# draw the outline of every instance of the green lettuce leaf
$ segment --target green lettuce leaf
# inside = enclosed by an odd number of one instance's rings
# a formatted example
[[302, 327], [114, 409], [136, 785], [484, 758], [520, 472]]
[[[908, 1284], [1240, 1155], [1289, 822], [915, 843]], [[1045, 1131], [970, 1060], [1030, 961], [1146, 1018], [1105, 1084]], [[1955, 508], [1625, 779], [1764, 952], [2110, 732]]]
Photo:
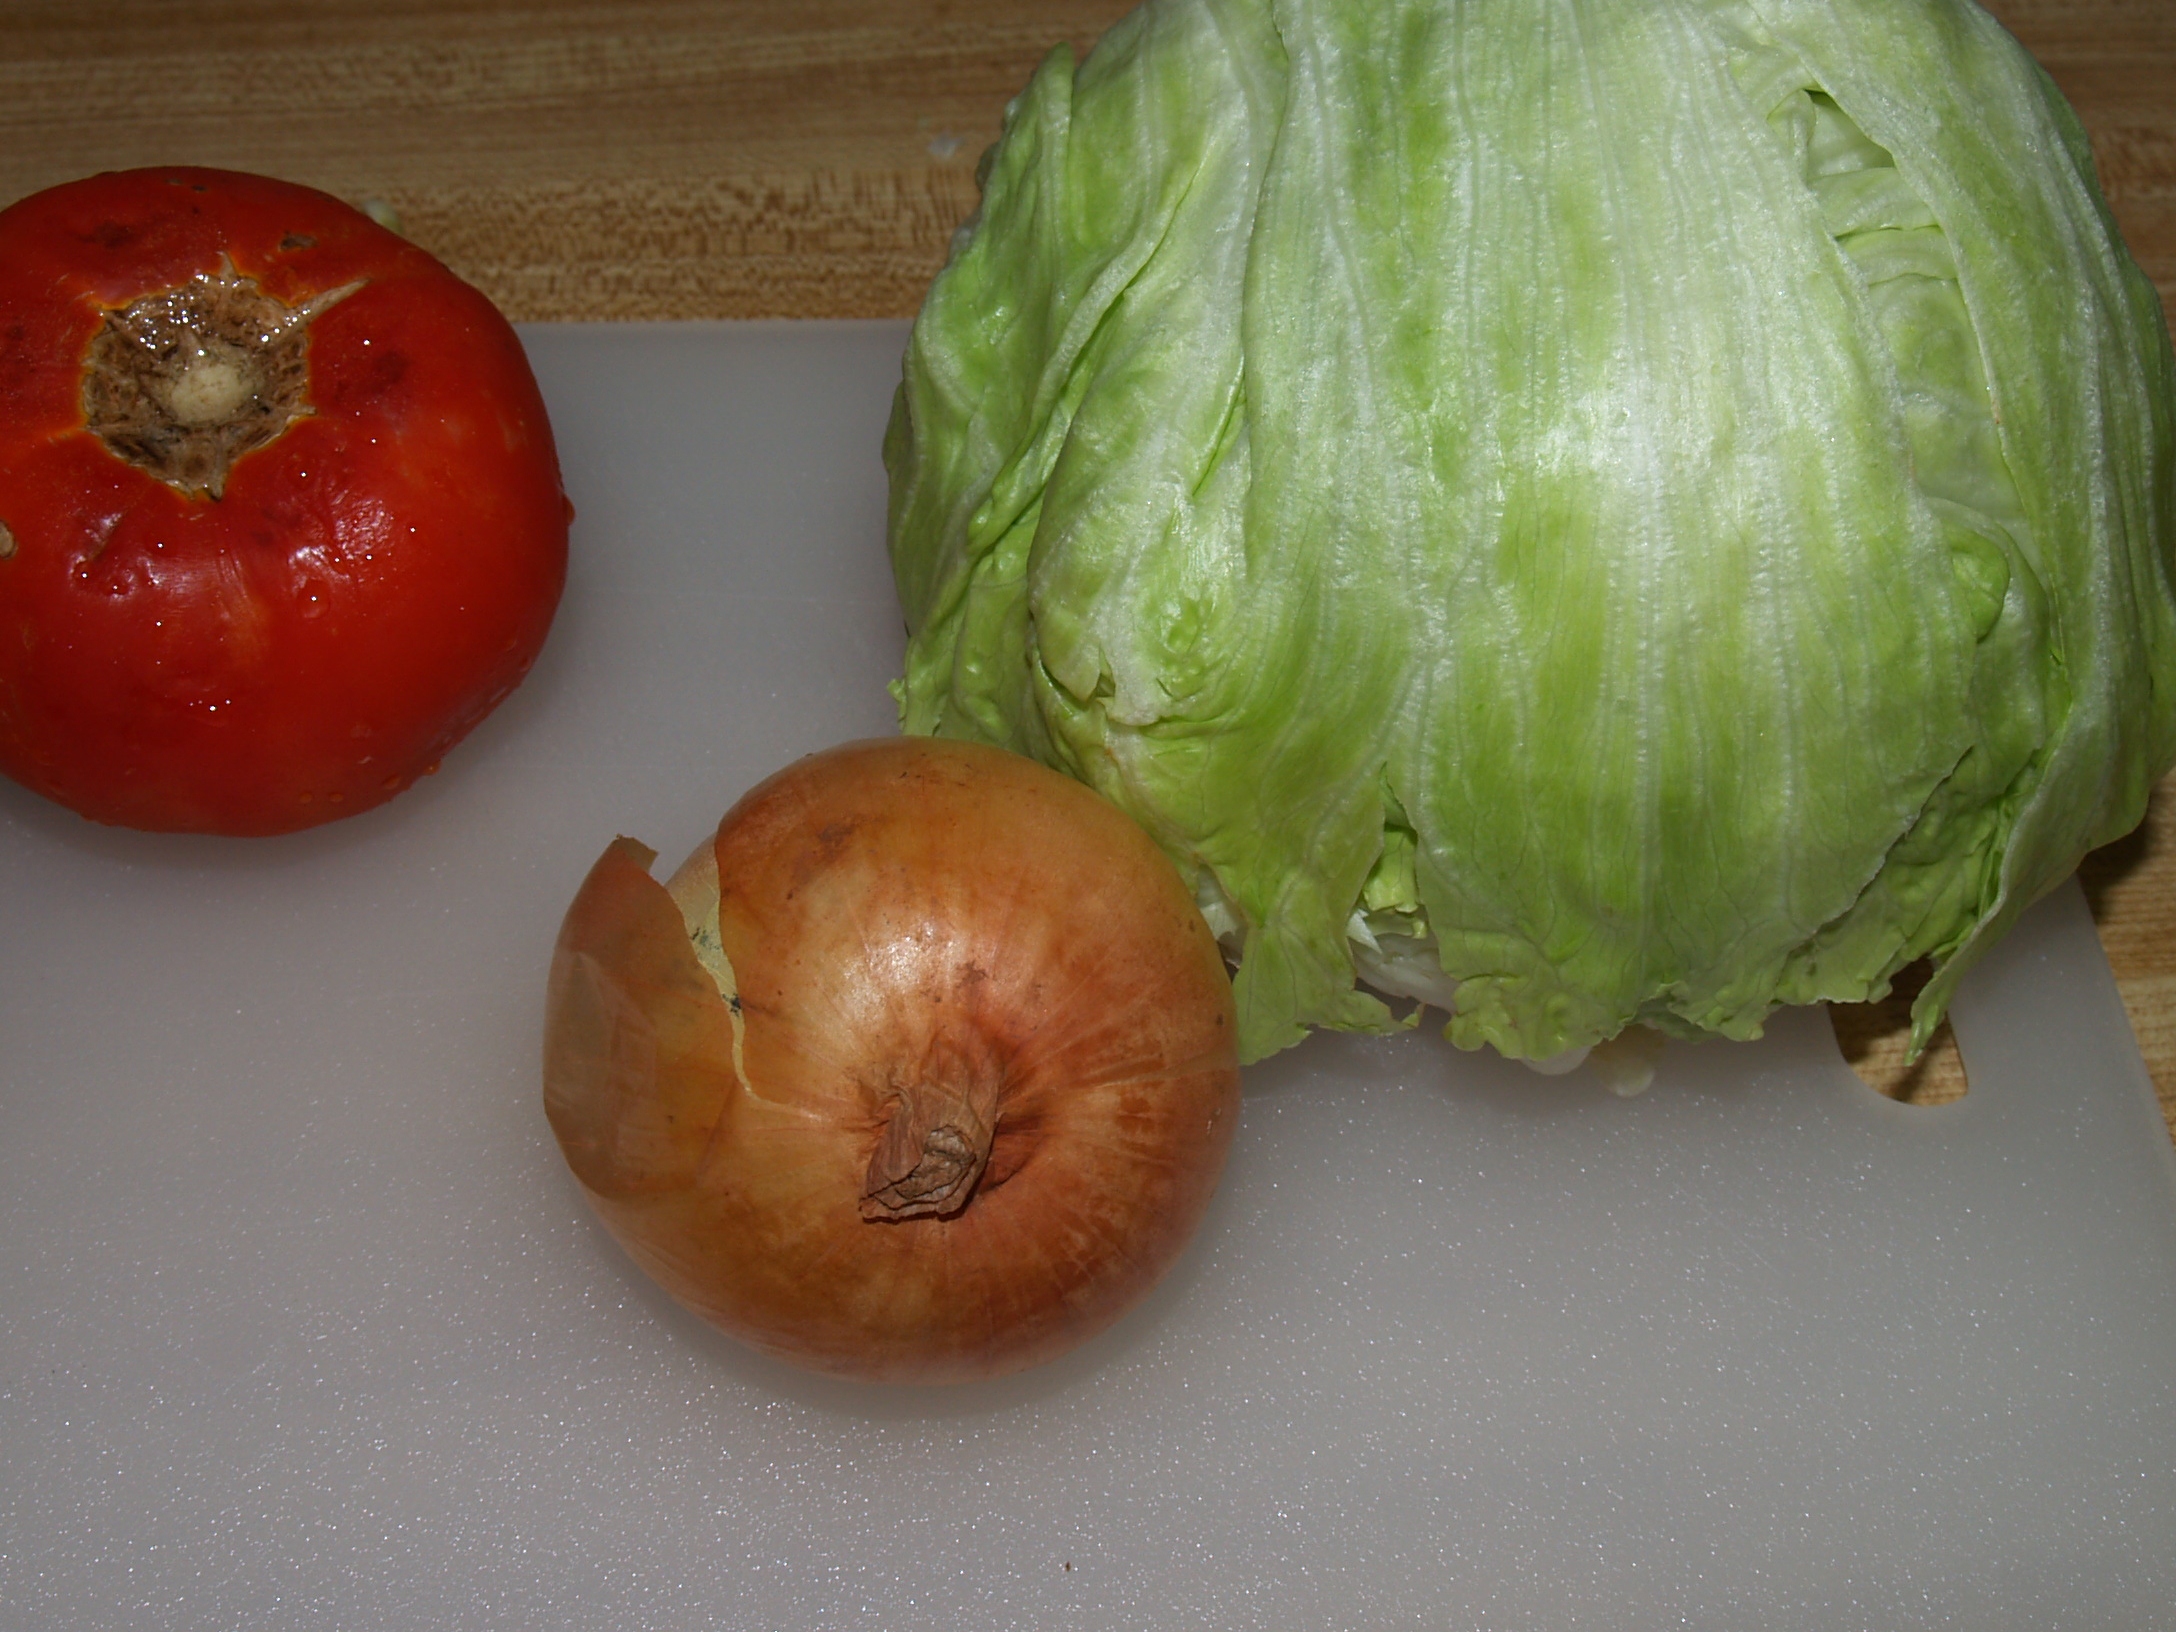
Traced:
[[2020, 47], [1967, 0], [1150, 0], [1079, 64], [1056, 52], [1009, 111], [983, 197], [915, 326], [887, 444], [893, 564], [912, 639], [898, 692], [906, 730], [977, 736], [1061, 765], [1130, 810], [1188, 873], [1235, 956], [1244, 1052], [1260, 1058], [1318, 1027], [1388, 1029], [1395, 996], [1447, 1006], [1456, 1042], [1546, 1060], [1644, 1025], [1749, 1037], [1777, 1004], [1879, 996], [1906, 963], [1938, 960], [1916, 1016], [1923, 1041], [1962, 970], [2088, 848], [2126, 831], [2176, 753], [2172, 359], [2158, 299], [2119, 243], [2072, 114]]

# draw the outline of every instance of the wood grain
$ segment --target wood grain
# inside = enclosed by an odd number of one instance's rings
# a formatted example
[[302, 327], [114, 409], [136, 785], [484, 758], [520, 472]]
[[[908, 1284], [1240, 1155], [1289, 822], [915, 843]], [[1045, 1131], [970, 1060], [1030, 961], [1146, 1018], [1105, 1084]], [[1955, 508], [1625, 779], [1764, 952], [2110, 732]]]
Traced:
[[598, 0], [176, 5], [147, 0], [88, 7], [75, 0], [10, 0], [0, 25], [0, 201], [97, 169], [180, 161], [263, 171], [393, 207], [406, 230], [521, 320], [910, 316], [974, 199], [973, 166], [997, 132], [1004, 105], [1058, 41], [1084, 49], [1127, 5], [1046, 0], [740, 0], [736, 3], [616, 4]]
[[[217, 0], [191, 4], [161, 0], [0, 0], [0, 203], [92, 170], [186, 161], [274, 173], [395, 209], [405, 229], [522, 320], [910, 316], [974, 199], [973, 168], [1009, 100], [1056, 41], [1082, 50], [1130, 7], [1128, 0]], [[1993, 7], [2079, 109], [2113, 212], [2168, 308], [2176, 311], [2176, 0], [1995, 0]], [[2088, 859], [2082, 874], [2115, 972], [2172, 1127], [2176, 1129], [2176, 779], [2170, 780], [2141, 833]], [[1942, 1043], [1913, 1071], [1902, 1065], [1902, 997], [1838, 1014], [1838, 1034], [1863, 1075], [1889, 1091], [1934, 1103], [1966, 1088], [1953, 1046]]]

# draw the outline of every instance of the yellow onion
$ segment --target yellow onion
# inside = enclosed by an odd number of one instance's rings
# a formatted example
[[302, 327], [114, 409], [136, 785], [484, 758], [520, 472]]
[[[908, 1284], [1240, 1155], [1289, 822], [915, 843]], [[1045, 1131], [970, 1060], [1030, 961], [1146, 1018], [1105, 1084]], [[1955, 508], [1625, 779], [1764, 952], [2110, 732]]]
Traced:
[[963, 742], [900, 738], [852, 744], [801, 760], [748, 793], [665, 886], [649, 876], [654, 851], [621, 837], [597, 861], [567, 914], [552, 961], [544, 1103], [563, 1152], [601, 1219], [641, 1266], [685, 1305], [761, 1351], [831, 1374], [885, 1381], [962, 1382], [1050, 1360], [1113, 1322], [1164, 1274], [1198, 1226], [1223, 1166], [1239, 1107], [1234, 1008], [1221, 954], [1173, 865], [1132, 821], [1083, 786], [1018, 756]]

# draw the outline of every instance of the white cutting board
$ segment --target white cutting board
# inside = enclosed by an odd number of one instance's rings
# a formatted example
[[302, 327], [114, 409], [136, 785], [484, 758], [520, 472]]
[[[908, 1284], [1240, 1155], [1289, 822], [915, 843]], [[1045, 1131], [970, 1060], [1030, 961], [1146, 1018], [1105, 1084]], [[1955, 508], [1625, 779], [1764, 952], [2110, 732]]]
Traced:
[[883, 562], [880, 442], [903, 328], [795, 325], [528, 330], [581, 516], [566, 607], [533, 679], [435, 777], [381, 811], [287, 840], [218, 842], [103, 831], [0, 786], [0, 1628], [1220, 1628], [2122, 1628], [2176, 1628], [2176, 1163], [2080, 897], [2066, 886], [1965, 985], [1955, 1017], [1972, 1093], [1940, 1110], [1887, 1103], [1848, 1072], [1818, 1012], [1781, 1017], [1762, 1044], [1673, 1047], [1642, 1098], [1458, 1053], [1434, 1038], [1320, 1039], [1251, 1072], [1236, 1156], [1203, 1235], [1173, 1278], [1117, 1329], [1056, 1366], [977, 1391], [886, 1391], [813, 1380], [739, 1350], [655, 1293], [589, 1217], [544, 1125], [536, 1066], [546, 960], [559, 917], [597, 851], [627, 831], [677, 860], [746, 786], [803, 750], [893, 728], [885, 689], [903, 638]]

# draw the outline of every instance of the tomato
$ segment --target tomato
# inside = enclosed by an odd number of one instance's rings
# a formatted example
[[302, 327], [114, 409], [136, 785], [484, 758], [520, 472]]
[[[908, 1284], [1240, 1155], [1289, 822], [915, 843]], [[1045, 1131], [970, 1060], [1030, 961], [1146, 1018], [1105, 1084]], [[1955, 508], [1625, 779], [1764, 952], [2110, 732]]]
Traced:
[[381, 804], [425, 773], [523, 679], [542, 646], [564, 585], [570, 517], [545, 408], [516, 335], [490, 302], [426, 253], [329, 195], [275, 180], [201, 168], [108, 173], [46, 191], [0, 211], [0, 772], [95, 820], [148, 829], [264, 835], [308, 826]]

